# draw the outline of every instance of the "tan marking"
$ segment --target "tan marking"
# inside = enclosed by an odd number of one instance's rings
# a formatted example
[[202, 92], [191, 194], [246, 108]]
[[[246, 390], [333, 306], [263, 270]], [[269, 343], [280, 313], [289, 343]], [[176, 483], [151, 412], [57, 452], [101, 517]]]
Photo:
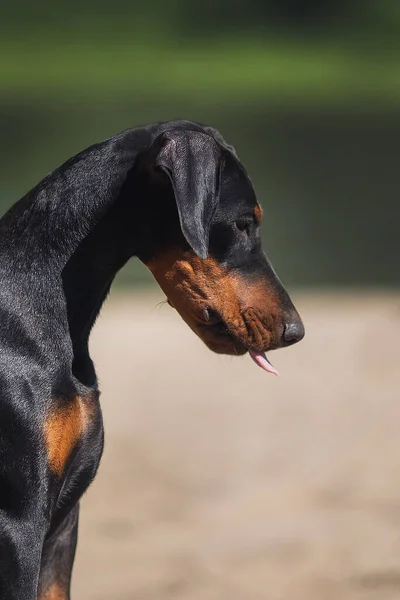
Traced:
[[260, 224], [262, 219], [263, 213], [262, 207], [258, 204], [257, 204], [254, 209], [254, 213], [256, 222], [258, 224]]
[[52, 472], [59, 476], [61, 476], [70, 455], [77, 442], [86, 430], [90, 422], [90, 418], [93, 410], [93, 403], [91, 398], [84, 398], [77, 395], [65, 406], [57, 408], [51, 410], [44, 423], [44, 434], [49, 466]]
[[55, 583], [54, 583], [42, 594], [38, 598], [38, 600], [67, 600], [67, 595], [66, 593], [59, 584]]
[[265, 349], [277, 341], [279, 335], [279, 302], [275, 292], [268, 287], [268, 281], [262, 280], [253, 282], [244, 278], [237, 273], [221, 266], [214, 258], [201, 259], [192, 251], [183, 251], [176, 249], [166, 253], [146, 264], [165, 293], [169, 301], [191, 328], [208, 344], [214, 334], [211, 327], [209, 332], [204, 329], [205, 322], [203, 312], [205, 308], [211, 308], [219, 313], [231, 332], [246, 346], [250, 345], [257, 349]]

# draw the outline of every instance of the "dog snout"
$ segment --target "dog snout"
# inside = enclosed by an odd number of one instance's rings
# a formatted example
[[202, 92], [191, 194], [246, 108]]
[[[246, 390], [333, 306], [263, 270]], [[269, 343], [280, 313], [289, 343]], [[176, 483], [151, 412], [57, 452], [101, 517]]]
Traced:
[[303, 323], [301, 319], [298, 315], [294, 316], [293, 315], [285, 321], [283, 331], [281, 342], [281, 346], [287, 346], [292, 345], [300, 341], [304, 338], [305, 333], [305, 329]]

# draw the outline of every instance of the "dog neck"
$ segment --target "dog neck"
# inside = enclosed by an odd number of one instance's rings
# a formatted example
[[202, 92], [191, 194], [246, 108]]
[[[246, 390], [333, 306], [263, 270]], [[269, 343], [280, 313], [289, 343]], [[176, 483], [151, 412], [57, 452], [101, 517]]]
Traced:
[[[74, 353], [74, 369], [79, 379], [87, 381], [94, 378], [88, 352], [88, 341], [91, 330], [117, 273], [136, 252], [136, 248], [140, 235], [140, 224], [136, 212], [142, 196], [140, 188], [139, 178], [132, 167], [126, 174], [122, 173], [123, 184], [115, 187], [105, 202], [98, 203], [97, 212], [88, 214], [83, 210], [83, 219], [89, 227], [84, 236], [74, 240], [69, 246], [67, 254], [63, 256], [61, 275], [67, 310], [68, 325]], [[106, 173], [111, 172], [108, 164]]]
[[[140, 179], [135, 173], [137, 155], [144, 149], [130, 138], [134, 132], [126, 132], [123, 136], [119, 136], [85, 151], [69, 161], [46, 178], [3, 217], [0, 227], [0, 245], [4, 251], [9, 272], [22, 280], [22, 291], [30, 285], [43, 288], [46, 292], [32, 294], [35, 314], [40, 315], [40, 303], [50, 302], [55, 311], [55, 328], [58, 320], [64, 329], [68, 326], [73, 349], [75, 362], [89, 362], [87, 347], [90, 331], [116, 274], [132, 255], [136, 253], [135, 242], [140, 225], [140, 216], [136, 215], [140, 197]], [[85, 364], [76, 368], [83, 374], [81, 379], [93, 379]]]
[[120, 222], [120, 215], [118, 209], [111, 209], [110, 214], [106, 215], [80, 243], [67, 262], [61, 273], [63, 289], [66, 301], [69, 329], [75, 355], [87, 353], [88, 338], [94, 322], [109, 291], [111, 285], [117, 273], [135, 252], [127, 239]]

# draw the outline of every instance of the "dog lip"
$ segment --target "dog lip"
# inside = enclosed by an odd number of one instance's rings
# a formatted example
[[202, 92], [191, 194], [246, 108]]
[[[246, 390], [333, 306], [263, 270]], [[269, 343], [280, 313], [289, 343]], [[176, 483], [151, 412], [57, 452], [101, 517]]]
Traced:
[[246, 354], [247, 350], [245, 346], [238, 341], [232, 338], [226, 337], [227, 338], [205, 339], [203, 338], [204, 343], [213, 351], [220, 354], [224, 354], [228, 355], [239, 356]]
[[238, 355], [244, 355], [248, 350], [244, 343], [229, 330], [226, 323], [221, 319], [214, 323], [197, 320], [197, 331], [199, 336], [208, 347], [215, 352], [223, 354]]
[[204, 324], [210, 326], [221, 325], [221, 324], [225, 325], [225, 324], [221, 316], [218, 311], [215, 310], [210, 307], [205, 307], [202, 311], [201, 315], [201, 319], [200, 319], [203, 325]]
[[223, 319], [218, 312], [210, 307], [206, 306], [200, 311], [196, 315], [192, 314], [192, 318], [196, 324], [195, 330], [204, 343], [213, 351], [221, 354], [240, 355], [249, 354], [256, 364], [265, 370], [273, 373], [278, 374], [276, 370], [270, 363], [264, 353], [275, 349], [280, 346], [272, 343], [267, 347], [261, 347], [254, 345], [249, 341], [248, 343], [235, 333]]

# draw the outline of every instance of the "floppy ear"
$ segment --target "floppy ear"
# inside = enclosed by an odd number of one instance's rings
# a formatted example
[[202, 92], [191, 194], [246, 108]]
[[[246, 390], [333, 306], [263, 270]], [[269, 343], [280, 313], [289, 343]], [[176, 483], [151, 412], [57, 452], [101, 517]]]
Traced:
[[182, 232], [190, 246], [199, 257], [206, 258], [208, 254], [210, 224], [218, 203], [220, 183], [220, 172], [221, 152], [216, 142], [209, 135], [196, 131], [168, 131], [163, 134], [164, 143], [154, 163], [167, 174], [173, 186]]

